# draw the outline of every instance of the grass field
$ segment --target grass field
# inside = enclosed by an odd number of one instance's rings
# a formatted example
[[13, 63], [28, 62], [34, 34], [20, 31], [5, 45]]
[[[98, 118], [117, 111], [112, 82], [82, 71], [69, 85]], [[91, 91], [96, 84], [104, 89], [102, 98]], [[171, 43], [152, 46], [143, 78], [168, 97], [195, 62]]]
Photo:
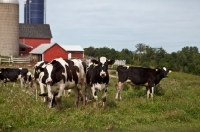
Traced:
[[74, 94], [72, 93], [70, 97], [63, 97], [62, 100], [61, 111], [54, 108], [49, 109], [46, 104], [42, 104], [40, 98], [36, 102], [34, 88], [24, 89], [20, 88], [19, 84], [14, 88], [10, 82], [6, 87], [1, 85], [0, 90], [0, 132], [8, 131], [21, 132], [50, 132], [91, 131], [91, 132], [96, 131], [102, 132], [103, 131], [114, 131], [112, 132], [131, 131], [142, 132], [144, 131], [153, 132], [157, 131], [162, 132], [194, 132], [200, 131], [200, 76], [196, 76], [188, 74], [173, 72], [169, 74], [169, 78], [166, 78], [161, 81], [160, 85], [156, 87], [153, 101], [146, 99], [146, 92], [144, 87], [134, 86], [125, 85], [122, 94], [122, 101], [117, 101], [114, 99], [115, 95], [115, 90], [114, 85], [117, 79], [111, 79], [110, 82], [107, 97], [107, 108], [103, 110], [101, 106], [94, 109], [91, 101], [85, 108], [81, 105], [77, 108], [74, 104]]

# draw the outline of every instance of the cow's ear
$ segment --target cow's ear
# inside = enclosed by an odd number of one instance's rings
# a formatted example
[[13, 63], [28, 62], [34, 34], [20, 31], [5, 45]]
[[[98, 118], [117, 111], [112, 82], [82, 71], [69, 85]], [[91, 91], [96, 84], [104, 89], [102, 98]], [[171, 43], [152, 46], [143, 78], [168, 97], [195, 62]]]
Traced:
[[90, 61], [94, 64], [98, 64], [98, 61], [94, 59]]
[[113, 65], [115, 62], [115, 60], [112, 60], [108, 61], [109, 66], [110, 65]]
[[98, 65], [95, 63], [93, 63], [94, 68], [96, 66]]

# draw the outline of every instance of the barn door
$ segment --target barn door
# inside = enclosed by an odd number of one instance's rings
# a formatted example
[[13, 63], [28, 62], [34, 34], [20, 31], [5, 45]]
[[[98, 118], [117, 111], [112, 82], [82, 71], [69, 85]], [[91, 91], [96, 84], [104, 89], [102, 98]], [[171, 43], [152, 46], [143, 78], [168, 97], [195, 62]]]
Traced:
[[68, 59], [71, 59], [71, 53], [68, 53]]

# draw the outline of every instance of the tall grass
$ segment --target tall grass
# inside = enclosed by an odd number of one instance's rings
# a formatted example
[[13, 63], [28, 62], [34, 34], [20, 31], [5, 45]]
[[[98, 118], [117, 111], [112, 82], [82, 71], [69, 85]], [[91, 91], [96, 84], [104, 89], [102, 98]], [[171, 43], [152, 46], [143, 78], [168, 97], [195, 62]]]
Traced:
[[[92, 102], [88, 103], [85, 108], [81, 105], [77, 108], [74, 104], [74, 94], [72, 93], [70, 97], [63, 97], [62, 100], [61, 111], [54, 108], [49, 109], [46, 104], [42, 104], [40, 98], [36, 102], [35, 97], [35, 92], [34, 88], [24, 89], [20, 88], [19, 84], [14, 88], [10, 82], [6, 87], [2, 86], [0, 88], [0, 131], [14, 131], [18, 132], [33, 131], [46, 132], [65, 131], [151, 131], [182, 131], [200, 131], [200, 81], [199, 83], [200, 77], [188, 74], [172, 72], [169, 77], [162, 80], [159, 86], [155, 87], [155, 93], [153, 101], [146, 99], [146, 92], [144, 87], [132, 86], [126, 85], [122, 93], [122, 101], [117, 101], [114, 99], [115, 95], [115, 87], [116, 79], [111, 79], [110, 82], [107, 97], [107, 106], [105, 110], [100, 105], [96, 108], [93, 107]], [[99, 102], [101, 98], [99, 95]]]

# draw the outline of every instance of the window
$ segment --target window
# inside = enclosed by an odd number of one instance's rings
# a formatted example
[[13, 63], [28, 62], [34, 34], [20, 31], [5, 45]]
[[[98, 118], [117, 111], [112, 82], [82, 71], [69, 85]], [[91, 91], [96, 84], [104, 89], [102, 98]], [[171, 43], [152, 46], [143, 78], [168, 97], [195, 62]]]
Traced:
[[25, 52], [25, 48], [21, 48], [21, 51], [24, 52]]

